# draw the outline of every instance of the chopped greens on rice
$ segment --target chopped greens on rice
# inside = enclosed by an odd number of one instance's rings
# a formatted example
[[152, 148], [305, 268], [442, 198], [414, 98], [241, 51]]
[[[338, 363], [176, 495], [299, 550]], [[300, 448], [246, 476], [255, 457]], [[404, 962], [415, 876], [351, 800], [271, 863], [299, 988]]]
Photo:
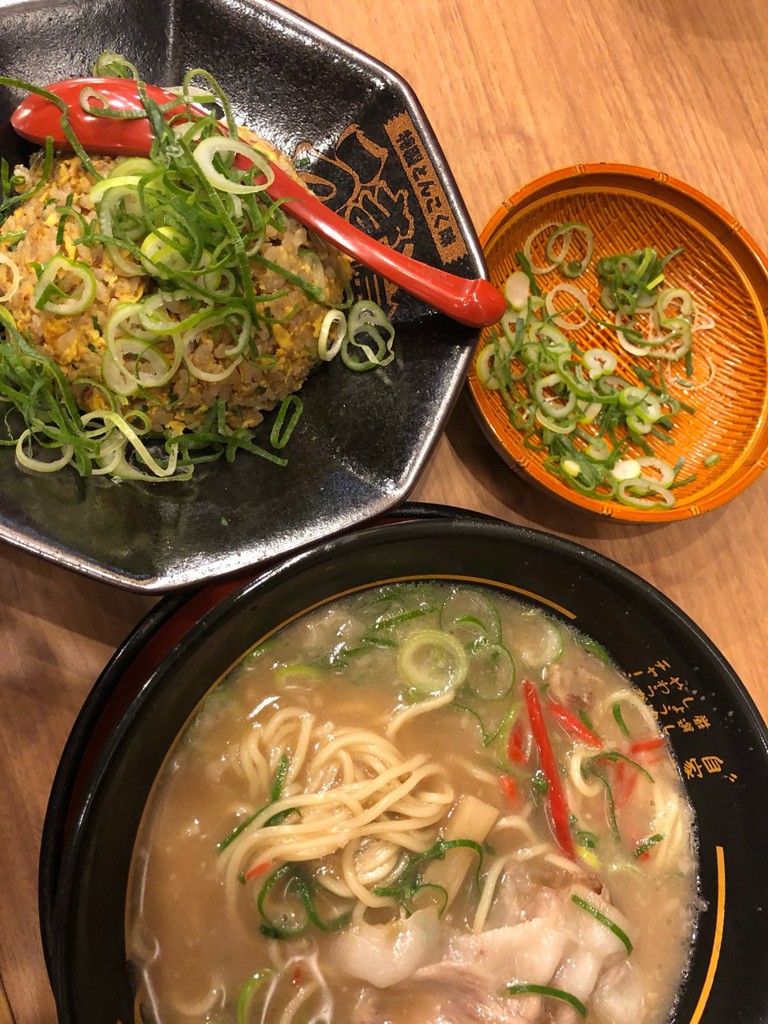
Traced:
[[[299, 391], [313, 366], [339, 352], [351, 369], [364, 369], [391, 361], [393, 330], [380, 309], [368, 301], [350, 306], [351, 261], [293, 219], [264, 192], [270, 160], [294, 174], [290, 160], [246, 128], [235, 126], [226, 96], [208, 72], [189, 72], [180, 91], [186, 117], [168, 123], [157, 103], [143, 99], [154, 137], [150, 159], [54, 155], [49, 146], [33, 157], [30, 167], [3, 168], [4, 221], [0, 227], [0, 382], [0, 402], [11, 407], [2, 444], [15, 445], [18, 463], [29, 469], [53, 471], [71, 464], [82, 474], [154, 480], [188, 478], [197, 463], [249, 450], [284, 465], [282, 451], [302, 412]], [[267, 449], [254, 441], [253, 429], [275, 407], [280, 407]], [[190, 117], [189, 98], [221, 107], [228, 134], [224, 134], [215, 112]], [[234, 160], [239, 152], [254, 163], [241, 171]], [[192, 79], [205, 81], [206, 93], [192, 87]]]

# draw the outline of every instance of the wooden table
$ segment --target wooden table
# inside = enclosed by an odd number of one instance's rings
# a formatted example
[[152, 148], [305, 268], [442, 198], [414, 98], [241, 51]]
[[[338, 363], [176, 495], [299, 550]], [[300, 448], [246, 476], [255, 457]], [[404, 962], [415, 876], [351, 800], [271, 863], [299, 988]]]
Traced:
[[[762, 0], [643, 0], [629, 5], [618, 0], [291, 0], [287, 5], [386, 62], [409, 81], [425, 108], [479, 230], [503, 198], [544, 172], [582, 161], [610, 160], [659, 168], [696, 186], [726, 207], [768, 249], [768, 205], [765, 201], [768, 140], [768, 20]], [[8, 998], [5, 1006], [0, 992], [0, 1023], [51, 1024], [55, 1015], [39, 943], [36, 907], [36, 875], [40, 833], [50, 786], [60, 752], [79, 707], [109, 655], [154, 601], [79, 577], [6, 546], [0, 549], [0, 836], [0, 974]], [[768, 569], [765, 517], [768, 506], [768, 473], [729, 506], [694, 521], [654, 527], [613, 524], [573, 511], [539, 493], [511, 473], [487, 445], [462, 402], [413, 494], [413, 499], [464, 506], [572, 538], [623, 563], [661, 589], [699, 624], [733, 665], [764, 714], [768, 715], [767, 657]]]

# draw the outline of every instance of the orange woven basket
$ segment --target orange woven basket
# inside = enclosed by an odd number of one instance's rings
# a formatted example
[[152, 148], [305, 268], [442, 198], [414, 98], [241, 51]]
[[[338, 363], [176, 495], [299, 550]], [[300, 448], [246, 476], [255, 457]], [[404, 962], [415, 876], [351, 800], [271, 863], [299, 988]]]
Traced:
[[[574, 282], [587, 293], [594, 310], [601, 294], [594, 267], [598, 256], [655, 247], [661, 256], [681, 246], [685, 250], [667, 265], [665, 285], [689, 289], [698, 308], [713, 319], [714, 327], [694, 333], [692, 377], [666, 377], [671, 393], [695, 408], [695, 414], [677, 417], [671, 444], [651, 442], [656, 454], [670, 463], [685, 457], [683, 476], [696, 478], [675, 490], [676, 501], [672, 507], [640, 509], [611, 500], [581, 495], [543, 465], [547, 453], [526, 448], [522, 433], [513, 426], [498, 392], [483, 387], [472, 364], [467, 383], [482, 427], [500, 455], [537, 484], [572, 504], [619, 521], [658, 522], [689, 518], [718, 507], [738, 495], [766, 468], [768, 443], [768, 260], [739, 223], [709, 198], [663, 173], [631, 166], [604, 163], [572, 166], [540, 178], [505, 200], [480, 234], [492, 282], [500, 287], [518, 266], [515, 257], [533, 231], [551, 222], [581, 222], [594, 231], [595, 257], [586, 272]], [[616, 335], [592, 323], [571, 334], [582, 351], [594, 345], [614, 350], [619, 358], [619, 373], [631, 364], [653, 365], [654, 360], [630, 356], [620, 348]], [[538, 279], [545, 291], [564, 278], [555, 271]], [[478, 352], [491, 341], [490, 328], [481, 335]], [[714, 452], [720, 457], [712, 466], [704, 462]]]

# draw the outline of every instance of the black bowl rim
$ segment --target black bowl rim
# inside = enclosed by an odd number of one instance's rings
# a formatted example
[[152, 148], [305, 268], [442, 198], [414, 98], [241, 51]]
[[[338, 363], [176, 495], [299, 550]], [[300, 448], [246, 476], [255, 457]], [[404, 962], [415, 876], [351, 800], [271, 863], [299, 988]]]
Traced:
[[[158, 667], [151, 672], [133, 698], [104, 747], [89, 777], [87, 791], [77, 811], [62, 859], [58, 889], [63, 893], [71, 892], [77, 877], [78, 858], [98, 790], [144, 702], [184, 655], [187, 641], [200, 642], [214, 633], [218, 623], [228, 615], [232, 606], [284, 576], [299, 575], [332, 554], [338, 557], [367, 537], [373, 540], [395, 529], [411, 539], [427, 539], [437, 525], [446, 537], [468, 531], [539, 547], [567, 555], [604, 574], [611, 585], [624, 585], [643, 597], [655, 611], [664, 613], [670, 621], [687, 633], [717, 666], [720, 673], [719, 681], [740, 711], [760, 750], [761, 759], [768, 764], [768, 731], [752, 698], [725, 657], [687, 614], [649, 582], [612, 559], [573, 541], [535, 529], [521, 526], [463, 509], [441, 506], [441, 515], [432, 516], [428, 507], [416, 506], [415, 518], [366, 527], [320, 542], [272, 566], [230, 593], [205, 613], [188, 633], [167, 653]], [[67, 900], [57, 899], [53, 909], [53, 950], [47, 966], [62, 1019], [74, 1020], [70, 1004], [71, 994], [61, 969], [68, 964], [64, 924], [68, 910]], [[101, 676], [92, 692], [93, 708], [98, 697], [94, 691], [103, 682]], [[114, 670], [106, 678], [114, 682]]]

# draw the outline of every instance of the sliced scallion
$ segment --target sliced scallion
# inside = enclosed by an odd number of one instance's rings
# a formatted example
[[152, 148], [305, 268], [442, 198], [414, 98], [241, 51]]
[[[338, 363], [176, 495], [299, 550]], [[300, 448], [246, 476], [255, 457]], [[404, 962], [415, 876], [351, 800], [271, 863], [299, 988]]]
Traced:
[[573, 903], [591, 915], [599, 922], [607, 928], [622, 942], [625, 947], [627, 954], [631, 954], [633, 950], [633, 945], [626, 933], [618, 925], [605, 915], [596, 907], [591, 903], [574, 893], [572, 893], [571, 898]]
[[317, 346], [320, 358], [325, 361], [330, 361], [340, 352], [344, 338], [347, 332], [347, 320], [345, 315], [341, 310], [331, 309], [326, 314], [321, 325]]
[[[261, 931], [266, 937], [283, 940], [295, 938], [303, 934], [310, 924], [325, 932], [335, 932], [345, 927], [351, 919], [351, 912], [345, 912], [327, 920], [321, 918], [315, 906], [315, 888], [311, 881], [303, 874], [299, 865], [289, 862], [278, 867], [267, 879], [261, 888], [257, 898], [257, 908], [262, 919]], [[296, 916], [293, 923], [285, 923], [286, 914], [281, 912], [279, 920], [270, 913], [267, 906], [268, 898], [278, 883], [282, 883], [284, 896], [290, 898], [297, 896], [301, 916]]]
[[630, 734], [629, 730], [624, 720], [620, 703], [613, 703], [612, 711], [614, 719], [620, 731], [624, 737], [628, 738]]
[[95, 274], [91, 268], [82, 262], [69, 259], [58, 253], [47, 262], [33, 290], [33, 300], [36, 309], [64, 316], [76, 315], [87, 310], [96, 297], [97, 285]]
[[254, 973], [242, 987], [239, 992], [236, 1007], [236, 1020], [237, 1024], [248, 1024], [251, 1018], [250, 1015], [251, 1006], [256, 993], [262, 986], [265, 980], [274, 974], [272, 968], [264, 968]]
[[[275, 179], [270, 164], [260, 152], [240, 139], [217, 136], [209, 136], [198, 143], [193, 150], [194, 158], [208, 182], [215, 188], [221, 191], [236, 195], [245, 195], [263, 191]], [[258, 182], [239, 182], [217, 168], [215, 159], [223, 154], [242, 156], [253, 164], [260, 178]]]
[[421, 692], [437, 695], [458, 689], [466, 679], [469, 667], [466, 653], [463, 646], [452, 634], [439, 630], [430, 629], [411, 634], [400, 647], [398, 653], [398, 668], [405, 681]]
[[290, 439], [303, 413], [304, 403], [298, 395], [289, 395], [282, 401], [270, 435], [270, 443], [274, 449], [279, 450], [285, 447]]
[[[475, 369], [482, 386], [499, 393], [513, 426], [524, 433], [527, 448], [548, 451], [543, 464], [578, 492], [605, 500], [615, 500], [640, 508], [668, 507], [675, 502], [673, 488], [687, 482], [677, 478], [677, 470], [654, 454], [646, 438], [670, 443], [674, 417], [683, 411], [692, 413], [696, 410], [669, 394], [662, 372], [642, 366], [633, 367], [641, 381], [638, 385], [616, 372], [618, 365], [615, 353], [597, 346], [581, 353], [572, 340], [563, 329], [557, 326], [551, 294], [545, 298], [549, 315], [542, 318], [531, 286], [525, 310], [510, 306], [501, 326], [503, 334], [491, 330], [489, 343], [477, 354]], [[516, 303], [532, 280], [530, 266], [511, 276]], [[669, 290], [665, 295], [667, 313], [689, 308], [683, 295]], [[548, 252], [559, 259], [569, 232], [554, 224], [556, 237]], [[672, 327], [679, 336], [673, 344], [685, 341], [686, 332], [678, 325]], [[671, 357], [665, 338], [660, 339], [661, 354], [665, 359]]]
[[361, 300], [353, 305], [348, 312], [346, 335], [343, 340], [341, 350], [341, 358], [348, 368], [358, 371], [370, 369], [376, 366], [385, 366], [394, 359], [393, 343], [395, 334], [394, 328], [378, 305], [367, 300]]
[[571, 993], [551, 986], [525, 983], [508, 984], [505, 989], [505, 993], [509, 996], [516, 996], [528, 994], [537, 995], [555, 999], [566, 1003], [572, 1007], [581, 1017], [586, 1018], [587, 1014], [587, 1008], [583, 1002]]
[[640, 858], [656, 845], [663, 841], [664, 836], [660, 834], [655, 834], [645, 839], [640, 841], [636, 846], [633, 852], [633, 857]]
[[8, 269], [10, 277], [10, 281], [7, 287], [0, 297], [0, 302], [7, 302], [14, 296], [19, 286], [20, 280], [20, 273], [17, 265], [9, 256], [4, 253], [0, 253], [0, 264]]

